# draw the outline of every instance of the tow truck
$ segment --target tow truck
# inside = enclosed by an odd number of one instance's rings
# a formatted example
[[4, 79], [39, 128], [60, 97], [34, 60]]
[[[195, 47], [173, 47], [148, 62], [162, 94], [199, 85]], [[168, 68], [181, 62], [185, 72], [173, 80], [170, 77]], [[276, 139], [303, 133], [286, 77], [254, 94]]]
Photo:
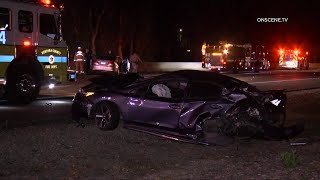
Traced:
[[258, 73], [260, 70], [269, 70], [270, 66], [270, 62], [267, 60], [266, 55], [267, 53], [264, 46], [260, 45], [252, 46], [252, 44], [232, 44], [223, 42], [219, 42], [219, 44], [215, 45], [210, 45], [206, 43], [203, 43], [202, 48], [202, 68], [213, 70], [231, 70], [235, 72], [246, 70], [253, 70]]
[[28, 103], [35, 99], [39, 94], [41, 87], [53, 88], [55, 84], [64, 82], [68, 80], [67, 66], [69, 53], [66, 43], [62, 37], [60, 20], [61, 21], [60, 11], [63, 6], [59, 7], [59, 5], [51, 3], [51, 0], [25, 1], [25, 2], [10, 0], [1, 0], [0, 7], [0, 97], [5, 98], [11, 102]]
[[309, 68], [309, 64], [308, 51], [307, 51], [303, 53], [301, 50], [297, 49], [280, 49], [279, 52], [279, 66], [280, 68], [291, 69], [304, 69], [308, 70]]

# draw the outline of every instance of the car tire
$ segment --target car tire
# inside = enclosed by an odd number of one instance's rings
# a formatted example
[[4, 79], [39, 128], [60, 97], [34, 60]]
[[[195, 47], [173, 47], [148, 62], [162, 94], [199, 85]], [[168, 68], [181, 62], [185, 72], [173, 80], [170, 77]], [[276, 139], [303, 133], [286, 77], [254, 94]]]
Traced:
[[309, 68], [309, 62], [307, 61], [305, 61], [305, 70], [308, 70]]
[[303, 70], [304, 66], [304, 61], [303, 63], [299, 63], [298, 65], [300, 70]]
[[93, 111], [93, 112], [92, 116], [98, 128], [102, 130], [113, 130], [117, 128], [118, 126], [120, 117], [118, 112], [116, 108], [110, 103], [106, 102], [102, 102], [98, 104], [97, 104]]
[[7, 79], [8, 79], [6, 87], [6, 96], [9, 101], [9, 102], [14, 103], [23, 104], [27, 104], [34, 100], [39, 94], [41, 86], [42, 77], [41, 70], [36, 67], [38, 66], [26, 65], [28, 66], [18, 65], [9, 71], [7, 75]]

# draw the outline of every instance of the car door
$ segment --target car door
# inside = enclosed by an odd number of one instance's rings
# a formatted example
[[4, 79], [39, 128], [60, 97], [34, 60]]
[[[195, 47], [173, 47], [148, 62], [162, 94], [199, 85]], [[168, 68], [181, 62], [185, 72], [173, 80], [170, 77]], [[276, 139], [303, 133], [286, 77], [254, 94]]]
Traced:
[[202, 118], [202, 114], [209, 112], [210, 116], [221, 111], [226, 107], [228, 103], [222, 98], [223, 92], [223, 88], [217, 84], [213, 82], [209, 82], [198, 80], [200, 81], [191, 81], [188, 86], [187, 95], [184, 101], [184, 106], [179, 124], [180, 128], [193, 128], [195, 124], [199, 119], [197, 118]]
[[145, 87], [143, 86], [141, 90], [137, 90], [137, 95], [134, 97], [129, 97], [128, 120], [144, 124], [173, 129], [177, 128], [182, 108], [183, 108], [183, 101], [186, 91], [187, 81], [180, 79], [171, 79], [164, 79], [156, 80], [150, 83], [146, 91], [145, 91], [142, 96], [141, 91], [143, 91]]

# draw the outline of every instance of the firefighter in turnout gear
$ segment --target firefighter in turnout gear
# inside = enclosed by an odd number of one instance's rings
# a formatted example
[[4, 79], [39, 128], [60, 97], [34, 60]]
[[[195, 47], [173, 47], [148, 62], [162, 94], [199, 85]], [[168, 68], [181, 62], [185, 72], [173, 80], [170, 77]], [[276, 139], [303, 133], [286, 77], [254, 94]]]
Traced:
[[81, 73], [79, 74], [84, 74], [84, 62], [85, 60], [84, 55], [82, 51], [81, 47], [78, 47], [78, 51], [76, 53], [74, 57], [76, 72], [77, 74]]

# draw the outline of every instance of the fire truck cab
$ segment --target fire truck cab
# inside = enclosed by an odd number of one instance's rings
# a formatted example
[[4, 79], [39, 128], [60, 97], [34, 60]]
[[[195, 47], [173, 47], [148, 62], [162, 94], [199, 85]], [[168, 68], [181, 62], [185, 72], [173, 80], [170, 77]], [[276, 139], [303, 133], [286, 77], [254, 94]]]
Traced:
[[293, 69], [309, 69], [309, 63], [308, 52], [306, 52], [304, 53], [297, 49], [293, 50], [294, 49], [280, 49], [279, 52], [279, 66], [280, 68]]
[[27, 103], [32, 101], [38, 96], [41, 86], [46, 85], [51, 88], [57, 83], [67, 81], [68, 77], [67, 73], [68, 51], [66, 43], [62, 38], [60, 22], [60, 9], [51, 4], [50, 0], [28, 1], [28, 3], [15, 1], [1, 0], [0, 7], [0, 86], [2, 96], [11, 101], [22, 103]]

